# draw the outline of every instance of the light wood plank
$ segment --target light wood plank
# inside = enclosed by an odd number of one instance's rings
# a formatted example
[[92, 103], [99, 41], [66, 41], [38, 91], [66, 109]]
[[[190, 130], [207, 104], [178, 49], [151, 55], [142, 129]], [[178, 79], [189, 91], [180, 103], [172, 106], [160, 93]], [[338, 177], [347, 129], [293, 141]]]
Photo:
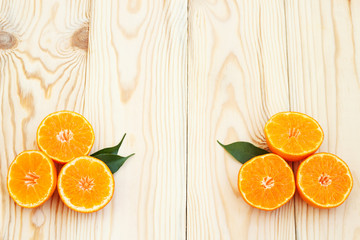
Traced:
[[90, 26], [89, 59], [85, 97], [85, 111], [93, 124], [97, 136], [94, 149], [116, 143], [126, 131], [128, 135], [121, 153], [137, 153], [115, 175], [116, 188], [114, 198], [104, 211], [98, 212], [94, 223], [95, 239], [185, 239], [186, 169], [186, 109], [187, 13], [187, 0], [165, 1], [147, 1], [105, 0], [92, 2], [91, 13], [92, 18]]
[[347, 201], [339, 207], [331, 210], [320, 210], [309, 206], [296, 194], [296, 227], [297, 239], [360, 239], [360, 208], [359, 204], [360, 190], [359, 182], [360, 164], [357, 156], [360, 130], [357, 126], [360, 121], [360, 81], [359, 77], [360, 63], [360, 41], [360, 1], [320, 1], [307, 0], [303, 1], [286, 1], [286, 7], [290, 92], [291, 110], [304, 112], [318, 119], [325, 132], [325, 139], [319, 151], [334, 153], [346, 161], [352, 172], [354, 179], [354, 187]]
[[[0, 184], [1, 188], [0, 203], [0, 239], [59, 239], [78, 228], [77, 222], [78, 216], [68, 210], [66, 215], [61, 214], [66, 210], [56, 194], [53, 198], [41, 207], [32, 210], [18, 207], [10, 198], [6, 188], [6, 179], [8, 166], [17, 154], [24, 150], [37, 148], [35, 140], [36, 129], [41, 120], [46, 114], [59, 109], [68, 109], [82, 111], [84, 100], [84, 91], [86, 64], [86, 47], [79, 48], [79, 46], [86, 46], [86, 30], [83, 38], [73, 41], [73, 34], [87, 25], [89, 17], [88, 0], [80, 0], [75, 2], [71, 0], [61, 1], [51, 0], [43, 1], [35, 0], [27, 1], [13, 0], [9, 1], [0, 0], [0, 29], [1, 33], [0, 54], [0, 104], [1, 108], [0, 121], [1, 125], [0, 136]], [[14, 44], [9, 44], [10, 39], [15, 40]], [[86, 226], [83, 221], [82, 226]]]
[[241, 197], [237, 189], [237, 175], [241, 165], [228, 154], [216, 143], [217, 139], [225, 143], [237, 141], [250, 141], [261, 147], [266, 147], [263, 131], [264, 125], [271, 115], [280, 111], [288, 110], [289, 106], [286, 49], [285, 14], [283, 1], [209, 1], [191, 0], [189, 11], [189, 97], [188, 201], [187, 233], [188, 239], [295, 239], [294, 206], [293, 201], [273, 212], [264, 212], [248, 206]]

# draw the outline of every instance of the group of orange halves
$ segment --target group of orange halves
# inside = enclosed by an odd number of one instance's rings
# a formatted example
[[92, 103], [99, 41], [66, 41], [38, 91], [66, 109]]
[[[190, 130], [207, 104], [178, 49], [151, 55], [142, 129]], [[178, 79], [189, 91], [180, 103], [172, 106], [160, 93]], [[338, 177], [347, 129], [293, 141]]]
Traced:
[[[69, 111], [60, 111], [51, 114], [44, 118], [37, 130], [36, 140], [40, 151], [36, 150], [25, 151], [16, 156], [9, 168], [7, 179], [7, 187], [10, 195], [15, 202], [22, 207], [31, 208], [38, 207], [52, 196], [57, 186], [58, 193], [64, 204], [75, 211], [87, 213], [99, 210], [105, 206], [111, 200], [114, 190], [114, 179], [111, 171], [105, 163], [93, 157], [87, 156], [91, 149], [94, 143], [94, 132], [90, 123], [81, 115], [77, 113]], [[63, 165], [58, 176], [54, 161]]]
[[[238, 177], [238, 187], [242, 197], [248, 204], [259, 209], [266, 210], [273, 210], [278, 208], [285, 204], [294, 196], [296, 187], [301, 198], [312, 206], [320, 208], [331, 208], [339, 206], [346, 200], [349, 195], [353, 185], [353, 181], [351, 173], [346, 163], [337, 156], [329, 153], [314, 153], [318, 150], [324, 139], [324, 133], [318, 122], [312, 118], [304, 114], [296, 112], [282, 112], [276, 114], [269, 119], [265, 126], [265, 137], [271, 153], [254, 157], [245, 163], [240, 169]], [[293, 162], [303, 160], [298, 167], [295, 178], [293, 172], [287, 161]]]
[[[264, 210], [274, 210], [285, 204], [294, 196], [296, 186], [301, 197], [310, 205], [321, 208], [331, 208], [336, 207], [343, 203], [350, 193], [353, 183], [351, 173], [345, 162], [335, 155], [328, 153], [314, 153], [318, 150], [324, 139], [324, 133], [318, 122], [305, 114], [294, 112], [281, 112], [271, 117], [265, 126], [265, 135], [269, 148], [273, 153], [257, 156], [246, 162], [240, 169], [238, 179], [238, 188], [245, 201], [252, 206]], [[40, 150], [25, 151], [19, 154], [10, 165], [7, 180], [7, 185], [10, 195], [19, 206], [30, 208], [39, 206], [52, 196], [57, 186], [59, 195], [66, 206], [76, 211], [83, 212], [93, 212], [102, 208], [111, 200], [114, 190], [114, 181], [112, 173], [105, 163], [88, 155], [94, 143], [94, 132], [90, 123], [80, 114], [68, 111], [60, 111], [48, 115], [40, 124], [37, 131], [36, 141]], [[292, 169], [286, 161], [299, 161], [304, 160], [300, 163], [296, 175], [296, 182]], [[53, 161], [64, 165], [58, 175]]]

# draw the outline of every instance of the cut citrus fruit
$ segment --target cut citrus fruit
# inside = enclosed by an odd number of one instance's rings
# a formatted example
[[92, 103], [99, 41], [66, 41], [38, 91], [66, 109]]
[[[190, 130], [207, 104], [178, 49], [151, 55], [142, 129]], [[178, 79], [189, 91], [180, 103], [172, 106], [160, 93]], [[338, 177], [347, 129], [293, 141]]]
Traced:
[[64, 163], [68, 162], [79, 156], [87, 155], [90, 151], [94, 143], [94, 132], [90, 123], [81, 115], [77, 113], [69, 111], [60, 111], [48, 115], [41, 123], [37, 131], [37, 142], [39, 147], [44, 153], [57, 162]]
[[324, 134], [322, 129], [316, 120], [304, 114], [295, 112], [283, 112], [276, 114], [269, 119], [265, 126], [265, 137], [269, 147], [272, 152], [277, 154], [289, 161], [296, 161], [304, 159], [317, 151], [324, 139]]
[[58, 181], [58, 191], [61, 198], [65, 205], [78, 212], [93, 212], [102, 209], [112, 198], [114, 190], [114, 181], [112, 173], [105, 163], [95, 158], [88, 156], [81, 156], [64, 165], [59, 174]]
[[345, 162], [335, 155], [328, 153], [318, 153], [309, 157], [300, 164], [298, 169], [296, 178], [297, 182], [296, 183], [300, 196], [309, 204], [315, 207], [322, 208], [332, 208], [341, 205], [349, 195], [353, 185], [353, 181], [351, 173]]
[[295, 192], [295, 182], [293, 173], [287, 162], [279, 156], [271, 153], [263, 155], [257, 156], [244, 163], [240, 169], [238, 177], [238, 188], [244, 200], [250, 205], [256, 208], [264, 210], [273, 210], [279, 208], [291, 199]]
[[11, 164], [8, 171], [7, 180], [7, 188], [12, 199], [19, 205], [23, 207], [30, 208], [38, 207], [39, 206], [51, 197], [56, 187], [56, 169], [53, 161], [40, 151], [24, 151], [17, 156]]

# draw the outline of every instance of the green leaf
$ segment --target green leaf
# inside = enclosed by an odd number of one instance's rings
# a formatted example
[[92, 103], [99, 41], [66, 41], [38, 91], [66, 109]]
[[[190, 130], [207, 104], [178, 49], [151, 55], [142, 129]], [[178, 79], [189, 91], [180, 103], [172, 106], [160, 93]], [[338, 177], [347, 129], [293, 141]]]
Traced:
[[112, 147], [104, 148], [90, 155], [91, 156], [96, 158], [104, 162], [109, 168], [113, 174], [118, 171], [118, 170], [124, 163], [127, 159], [134, 155], [134, 154], [125, 157], [117, 155], [118, 151], [122, 144], [126, 135], [125, 133], [121, 140], [118, 144]]
[[134, 155], [134, 154], [124, 157], [114, 154], [108, 154], [104, 153], [106, 154], [99, 154], [95, 156], [94, 157], [104, 162], [109, 168], [113, 174], [118, 171], [119, 168], [124, 164], [127, 159]]
[[102, 149], [90, 155], [90, 156], [95, 157], [98, 155], [102, 154], [106, 154], [117, 155], [118, 152], [120, 147], [121, 146], [124, 139], [126, 135], [126, 132], [120, 142], [116, 145], [115, 146]]
[[224, 145], [218, 141], [217, 141], [220, 145], [238, 161], [243, 164], [252, 158], [256, 156], [257, 156], [269, 153], [269, 152], [263, 149], [259, 148], [248, 142], [235, 142], [231, 144], [228, 145]]

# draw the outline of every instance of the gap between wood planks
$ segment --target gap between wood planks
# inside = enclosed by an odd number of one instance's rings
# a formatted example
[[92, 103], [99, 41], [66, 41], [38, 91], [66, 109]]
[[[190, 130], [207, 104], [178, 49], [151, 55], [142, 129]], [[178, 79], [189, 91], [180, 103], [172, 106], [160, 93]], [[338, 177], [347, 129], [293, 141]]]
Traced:
[[186, 61], [186, 78], [187, 76], [186, 83], [186, 125], [186, 147], [185, 145], [186, 155], [185, 171], [186, 179], [186, 188], [185, 186], [186, 191], [185, 196], [186, 194], [185, 203], [185, 239], [187, 240], [188, 238], [187, 234], [188, 214], [188, 146], [189, 142], [188, 140], [189, 136], [188, 132], [189, 132], [188, 128], [189, 118], [189, 70], [189, 30], [190, 32], [189, 23], [189, 13], [190, 9], [189, 8], [190, 4], [188, 3], [192, 0], [187, 0], [187, 12], [186, 29], [187, 27], [186, 34], [186, 54], [187, 52]]

